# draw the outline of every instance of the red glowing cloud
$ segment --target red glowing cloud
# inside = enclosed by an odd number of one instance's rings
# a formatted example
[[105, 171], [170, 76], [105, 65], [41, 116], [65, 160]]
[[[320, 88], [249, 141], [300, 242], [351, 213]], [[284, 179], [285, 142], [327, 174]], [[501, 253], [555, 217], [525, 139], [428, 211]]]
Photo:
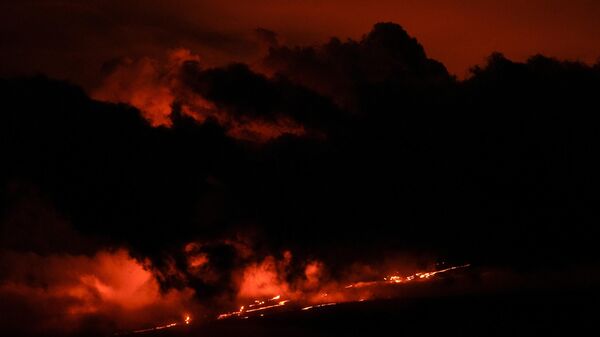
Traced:
[[139, 109], [147, 120], [154, 126], [169, 126], [171, 122], [168, 116], [171, 114], [172, 106], [181, 90], [179, 87], [178, 72], [183, 62], [191, 60], [199, 61], [199, 57], [184, 49], [180, 49], [169, 52], [165, 60], [159, 60], [146, 57], [136, 60], [128, 59], [122, 60], [104, 80], [102, 85], [91, 94], [95, 99], [118, 103], [127, 103]]
[[[2, 325], [8, 327], [8, 331], [35, 333], [74, 333], [91, 330], [97, 332], [112, 332], [123, 329], [130, 329], [170, 319], [190, 308], [194, 293], [191, 289], [173, 290], [163, 293], [153, 274], [137, 261], [130, 257], [127, 251], [121, 249], [114, 251], [101, 250], [93, 256], [75, 255], [58, 255], [42, 256], [31, 253], [19, 253], [5, 252], [0, 257], [3, 268], [7, 273], [0, 284], [0, 299], [14, 309], [2, 318]], [[27, 322], [22, 317], [28, 317]]]
[[271, 297], [280, 294], [286, 294], [290, 292], [290, 287], [283, 277], [286, 265], [285, 261], [278, 261], [270, 255], [261, 262], [252, 264], [244, 269], [238, 295], [241, 298], [252, 298]]
[[[235, 115], [225, 107], [219, 107], [215, 104], [187, 86], [182, 80], [185, 65], [189, 62], [200, 64], [200, 57], [185, 49], [178, 49], [168, 52], [166, 58], [156, 59], [146, 57], [135, 60], [127, 59], [122, 60], [103, 81], [102, 85], [92, 92], [92, 97], [99, 100], [117, 103], [126, 103], [138, 108], [149, 123], [154, 126], [172, 126], [171, 114], [176, 103], [182, 113], [200, 123], [204, 123], [207, 119], [211, 119], [225, 128], [229, 136], [238, 139], [264, 142], [278, 137], [284, 134], [291, 134], [300, 135], [305, 133], [303, 126], [291, 119], [283, 116], [275, 119], [258, 118], [250, 116]], [[254, 88], [245, 88], [246, 91]]]

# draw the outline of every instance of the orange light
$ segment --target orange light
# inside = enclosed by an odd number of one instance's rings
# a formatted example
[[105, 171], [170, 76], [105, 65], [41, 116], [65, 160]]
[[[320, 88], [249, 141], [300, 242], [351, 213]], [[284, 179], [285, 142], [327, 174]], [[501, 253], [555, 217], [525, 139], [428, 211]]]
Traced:
[[[326, 299], [334, 299], [340, 303], [354, 301], [361, 302], [377, 298], [377, 295], [373, 295], [369, 294], [370, 288], [388, 285], [397, 285], [418, 282], [424, 282], [435, 278], [436, 275], [457, 269], [466, 268], [471, 264], [466, 264], [440, 270], [430, 271], [422, 271], [406, 276], [396, 274], [387, 276], [378, 280], [366, 281], [361, 281], [345, 285], [336, 283], [325, 285], [317, 285], [321, 288], [312, 288], [315, 284], [309, 282], [309, 288], [290, 293], [286, 292], [270, 297], [250, 300], [250, 304], [240, 307], [239, 311], [221, 314], [217, 318], [219, 319], [239, 317], [244, 319], [249, 317], [267, 315], [271, 313], [273, 309], [286, 305], [291, 301], [285, 297], [292, 296], [292, 300], [296, 303], [306, 303], [304, 307], [298, 308], [301, 310], [308, 310], [337, 304], [334, 302], [326, 302]], [[277, 270], [264, 267], [264, 263], [262, 268], [268, 271], [264, 273], [254, 273], [253, 276], [257, 276], [252, 281], [274, 281], [275, 285], [272, 287], [249, 287], [245, 290], [255, 290], [254, 288], [262, 290], [280, 289], [289, 290], [291, 286], [278, 284], [280, 278], [274, 277]], [[268, 277], [257, 277], [269, 274]], [[260, 283], [253, 282], [252, 285]], [[275, 291], [270, 294], [277, 294]], [[255, 265], [253, 268], [257, 269]]]

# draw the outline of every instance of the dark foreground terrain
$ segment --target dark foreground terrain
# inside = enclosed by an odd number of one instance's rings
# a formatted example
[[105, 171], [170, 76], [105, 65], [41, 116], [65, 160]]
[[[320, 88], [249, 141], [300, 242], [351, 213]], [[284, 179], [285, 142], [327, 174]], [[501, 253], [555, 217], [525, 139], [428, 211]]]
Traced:
[[455, 296], [439, 298], [401, 300], [403, 299], [348, 303], [311, 310], [276, 313], [262, 317], [217, 321], [170, 330], [136, 335], [155, 336], [374, 336], [538, 336], [557, 336], [594, 335], [597, 329], [598, 293], [594, 291], [572, 291], [518, 292], [480, 296]]

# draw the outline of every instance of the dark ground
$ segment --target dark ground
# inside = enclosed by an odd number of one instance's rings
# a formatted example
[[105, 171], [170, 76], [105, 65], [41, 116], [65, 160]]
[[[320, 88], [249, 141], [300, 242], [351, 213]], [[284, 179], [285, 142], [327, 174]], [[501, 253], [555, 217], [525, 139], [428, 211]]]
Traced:
[[376, 335], [399, 336], [573, 336], [578, 334], [593, 335], [596, 328], [598, 293], [594, 291], [556, 291], [533, 291], [486, 295], [455, 296], [424, 299], [402, 299], [347, 303], [308, 311], [285, 312], [266, 316], [213, 322], [159, 333], [149, 333], [145, 336], [327, 336], [371, 336]]

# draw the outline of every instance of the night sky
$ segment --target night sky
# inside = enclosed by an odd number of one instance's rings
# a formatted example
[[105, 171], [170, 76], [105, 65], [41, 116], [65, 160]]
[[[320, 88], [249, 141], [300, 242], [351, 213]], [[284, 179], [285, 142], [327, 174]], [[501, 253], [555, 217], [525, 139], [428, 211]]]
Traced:
[[0, 73], [10, 75], [40, 71], [62, 79], [69, 79], [87, 87], [97, 85], [102, 64], [114, 58], [152, 56], [156, 57], [169, 48], [189, 48], [213, 66], [233, 61], [253, 61], [261, 55], [260, 45], [252, 32], [259, 27], [275, 31], [284, 43], [293, 45], [323, 43], [333, 36], [357, 39], [367, 32], [374, 23], [392, 21], [400, 24], [425, 45], [430, 56], [444, 63], [451, 73], [461, 78], [468, 76], [468, 69], [474, 65], [484, 63], [486, 56], [495, 51], [501, 51], [511, 59], [522, 61], [537, 53], [559, 58], [594, 63], [600, 54], [600, 28], [597, 23], [600, 12], [600, 4], [593, 0], [541, 0], [519, 1], [472, 0], [462, 1], [436, 0], [373, 1], [351, 0], [287, 0], [210, 1], [176, 0], [172, 1], [148, 0], [143, 2], [98, 0], [46, 1], [25, 0], [21, 1], [4, 1], [0, 6], [3, 51], [0, 57]]
[[[462, 319], [460, 311], [479, 318], [469, 331], [474, 335], [507, 335], [525, 325], [533, 330], [571, 327], [591, 312], [581, 309], [596, 299], [600, 276], [598, 261], [598, 171], [600, 67], [600, 2], [587, 0], [567, 1], [294, 1], [41, 1], [27, 0], [0, 4], [0, 156], [0, 334], [20, 336], [106, 336], [123, 334], [228, 335], [238, 327], [248, 335], [347, 335], [350, 328], [339, 324], [358, 314], [386, 331], [400, 311], [425, 324]], [[277, 321], [255, 321], [247, 302], [260, 306], [313, 309], [317, 305], [346, 305], [330, 317], [339, 330], [299, 323], [305, 318], [291, 309]], [[219, 314], [234, 311], [234, 318], [249, 314], [247, 326], [232, 319], [226, 329], [214, 323]], [[433, 315], [447, 306], [446, 297], [458, 303], [455, 316]], [[580, 307], [571, 317], [557, 307]], [[506, 319], [494, 311], [521, 310]], [[489, 324], [487, 316], [503, 318]]]

